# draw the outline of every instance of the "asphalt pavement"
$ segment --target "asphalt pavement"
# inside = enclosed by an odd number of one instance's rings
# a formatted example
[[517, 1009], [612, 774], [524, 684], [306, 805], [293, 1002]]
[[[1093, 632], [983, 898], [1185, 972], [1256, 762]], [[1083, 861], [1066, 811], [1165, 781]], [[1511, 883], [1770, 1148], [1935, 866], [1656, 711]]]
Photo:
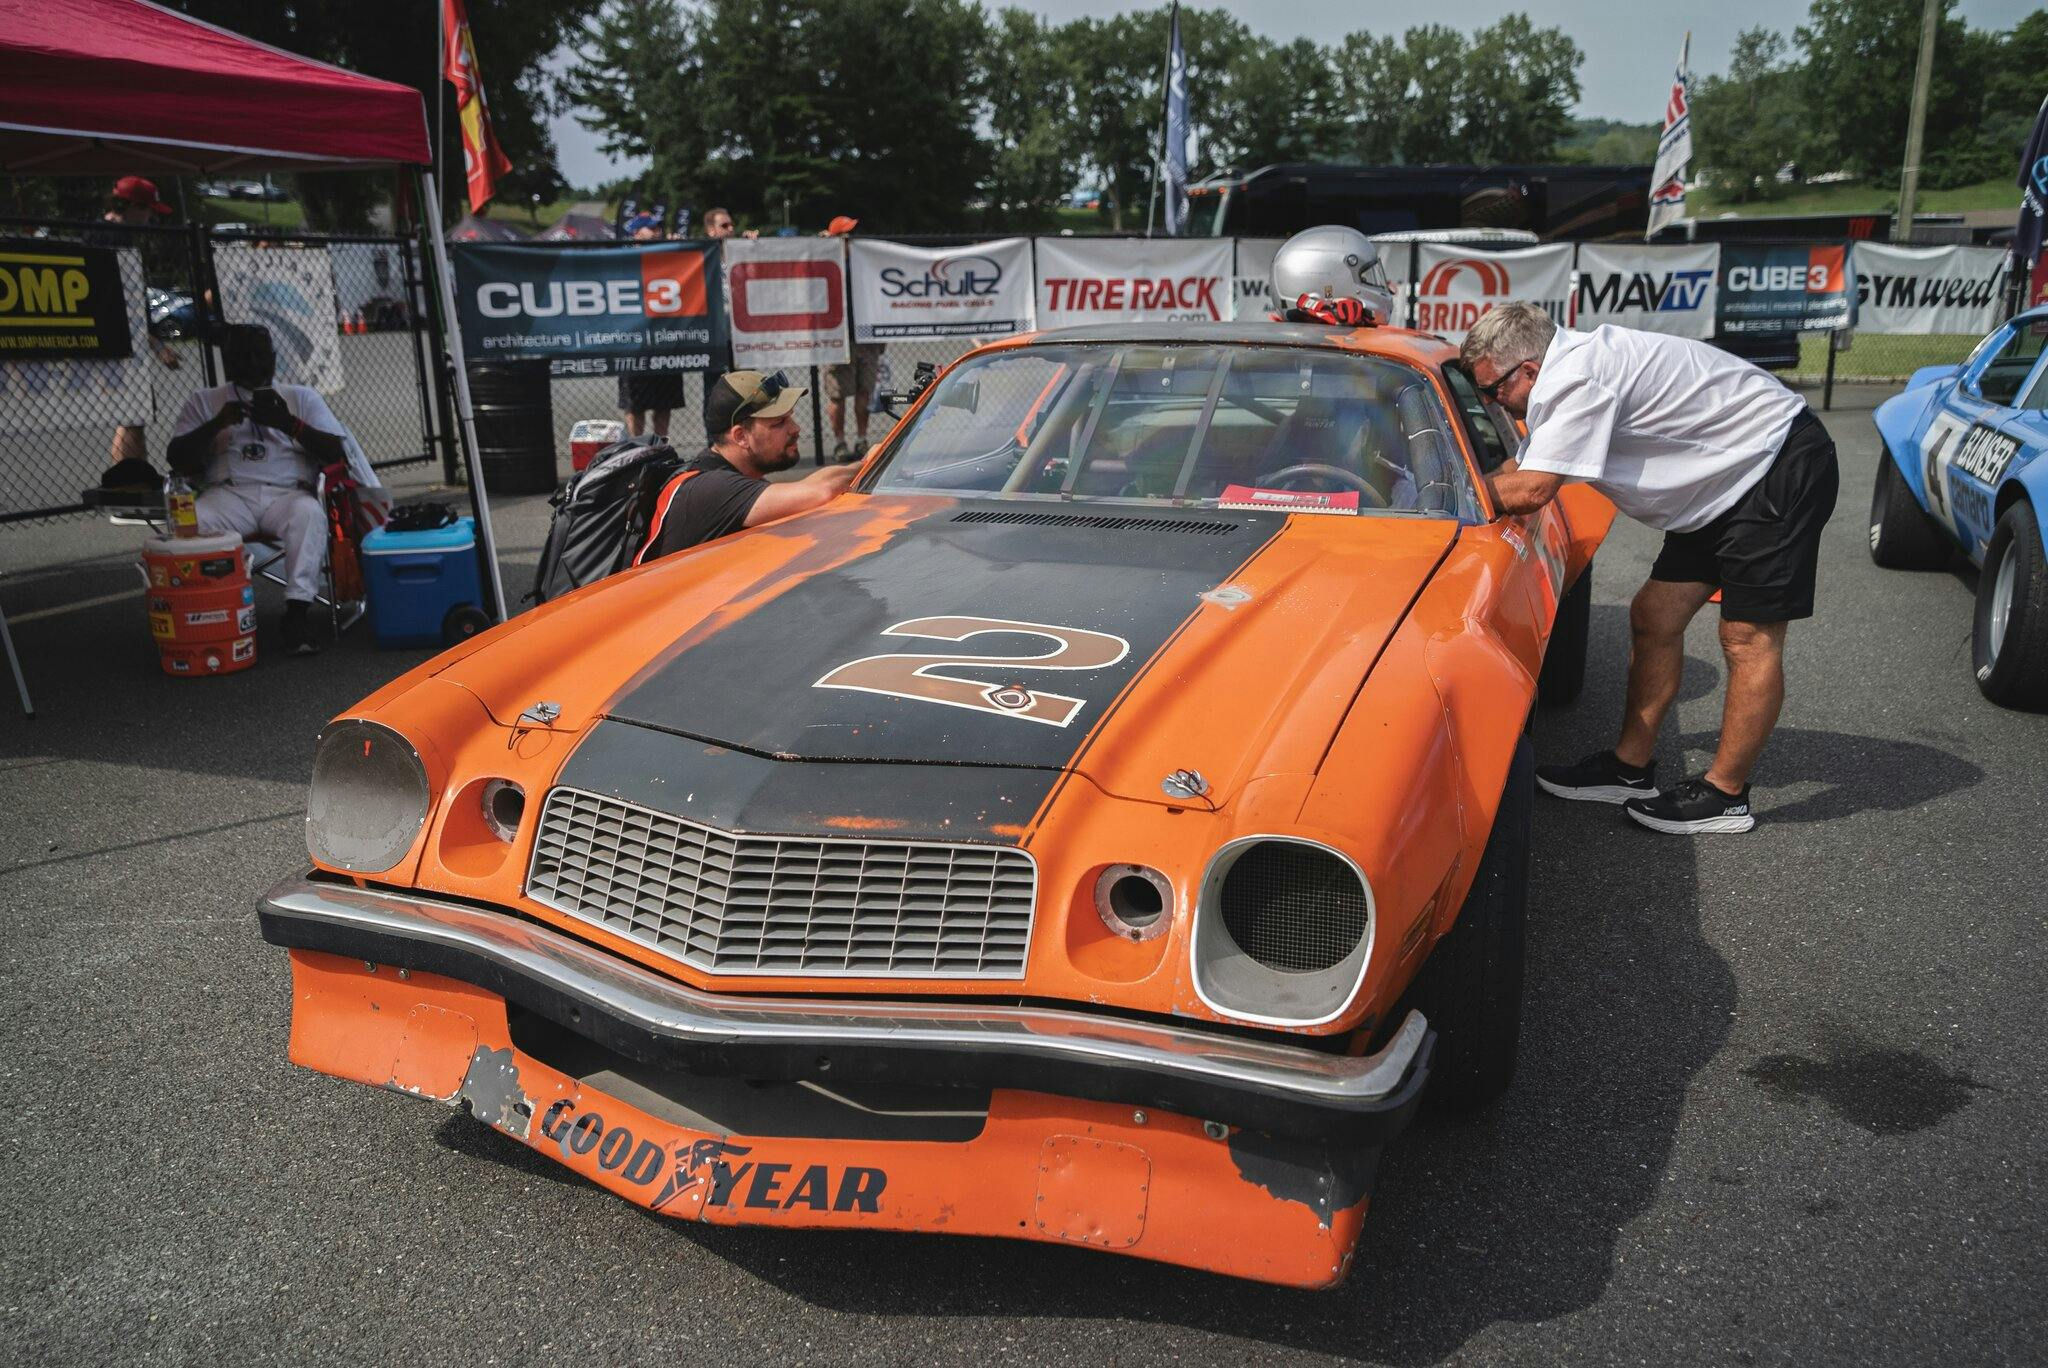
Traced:
[[[1878, 449], [1864, 394], [1827, 416], [1843, 455], [1842, 498], [1824, 548], [1817, 618], [1790, 633], [1788, 707], [1757, 777], [1755, 833], [1687, 841], [1634, 830], [1611, 808], [1540, 800], [1522, 1070], [1503, 1103], [1477, 1120], [1423, 1120], [1388, 1151], [1352, 1278], [1333, 1293], [1293, 1293], [1081, 1250], [958, 1238], [705, 1228], [650, 1216], [451, 1111], [295, 1069], [286, 1062], [287, 962], [257, 935], [254, 897], [304, 860], [300, 821], [314, 738], [325, 719], [428, 653], [377, 652], [362, 631], [312, 661], [270, 658], [234, 678], [176, 682], [157, 674], [132, 566], [134, 533], [83, 522], [0, 530], [0, 588], [41, 712], [26, 722], [0, 688], [0, 1076], [11, 1114], [0, 1130], [0, 1338], [13, 1362], [1047, 1363], [2039, 1364], [2048, 1281], [2043, 983], [2048, 983], [2048, 718], [1995, 709], [1969, 677], [1970, 574], [1881, 572], [1868, 561], [1864, 516]], [[1538, 715], [1538, 758], [1561, 761], [1608, 743], [1620, 706], [1627, 601], [1655, 552], [1655, 534], [1622, 524], [1597, 560], [1590, 682], [1578, 704]], [[1703, 768], [1719, 721], [1719, 656], [1710, 615], [1692, 630], [1684, 689], [1658, 756], [1666, 777]], [[496, 505], [514, 594], [530, 579], [547, 507], [531, 498]]]

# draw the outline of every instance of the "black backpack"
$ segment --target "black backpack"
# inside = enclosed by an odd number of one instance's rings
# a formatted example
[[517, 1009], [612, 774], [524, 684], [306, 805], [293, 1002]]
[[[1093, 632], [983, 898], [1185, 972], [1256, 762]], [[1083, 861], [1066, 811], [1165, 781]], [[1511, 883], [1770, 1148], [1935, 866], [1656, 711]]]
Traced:
[[585, 470], [575, 475], [550, 498], [554, 509], [530, 597], [542, 603], [629, 567], [648, 535], [655, 502], [666, 482], [683, 467], [685, 458], [660, 437], [631, 437], [601, 449]]

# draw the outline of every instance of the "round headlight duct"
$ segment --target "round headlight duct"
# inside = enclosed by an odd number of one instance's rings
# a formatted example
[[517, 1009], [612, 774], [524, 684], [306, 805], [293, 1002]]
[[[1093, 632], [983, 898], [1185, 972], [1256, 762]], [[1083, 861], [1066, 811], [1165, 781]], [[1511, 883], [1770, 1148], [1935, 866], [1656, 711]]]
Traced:
[[316, 752], [306, 820], [307, 846], [312, 858], [323, 864], [360, 873], [384, 872], [399, 863], [412, 847], [428, 816], [430, 793], [426, 768], [415, 747], [395, 730], [371, 722], [349, 719], [332, 724], [322, 735]]
[[1363, 981], [1373, 942], [1374, 910], [1370, 884], [1353, 860], [1322, 843], [1282, 836], [1254, 836], [1229, 843], [1212, 860], [1201, 887], [1191, 951], [1196, 991], [1210, 1007], [1242, 1019], [1271, 1025], [1314, 1026], [1336, 1019], [1351, 1002]]

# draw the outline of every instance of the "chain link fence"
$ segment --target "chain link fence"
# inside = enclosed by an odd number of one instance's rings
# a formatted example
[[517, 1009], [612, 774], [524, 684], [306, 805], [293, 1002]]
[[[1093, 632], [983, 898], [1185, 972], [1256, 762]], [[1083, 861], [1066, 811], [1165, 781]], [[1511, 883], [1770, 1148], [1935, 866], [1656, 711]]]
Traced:
[[221, 381], [216, 343], [222, 322], [260, 322], [271, 328], [280, 361], [279, 379], [313, 382], [380, 470], [422, 464], [436, 455], [442, 423], [435, 397], [436, 350], [415, 242], [403, 237], [330, 237], [301, 234], [212, 232], [193, 226], [129, 226], [114, 222], [59, 222], [0, 217], [0, 237], [115, 249], [130, 315], [132, 356], [127, 360], [38, 360], [0, 363], [0, 522], [44, 522], [89, 512], [85, 499], [113, 462], [139, 456], [163, 472], [176, 418], [192, 394]]

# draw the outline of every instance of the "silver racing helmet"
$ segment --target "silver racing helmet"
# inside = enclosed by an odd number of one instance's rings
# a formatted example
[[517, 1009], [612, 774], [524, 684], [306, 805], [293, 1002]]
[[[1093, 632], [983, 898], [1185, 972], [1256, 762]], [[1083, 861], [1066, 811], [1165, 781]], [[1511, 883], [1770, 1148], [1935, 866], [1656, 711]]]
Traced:
[[1276, 307], [1286, 310], [1305, 294], [1327, 299], [1357, 299], [1374, 317], [1375, 323], [1388, 324], [1394, 316], [1394, 298], [1375, 244], [1359, 230], [1339, 225], [1326, 225], [1302, 230], [1285, 241], [1275, 254], [1270, 278]]

